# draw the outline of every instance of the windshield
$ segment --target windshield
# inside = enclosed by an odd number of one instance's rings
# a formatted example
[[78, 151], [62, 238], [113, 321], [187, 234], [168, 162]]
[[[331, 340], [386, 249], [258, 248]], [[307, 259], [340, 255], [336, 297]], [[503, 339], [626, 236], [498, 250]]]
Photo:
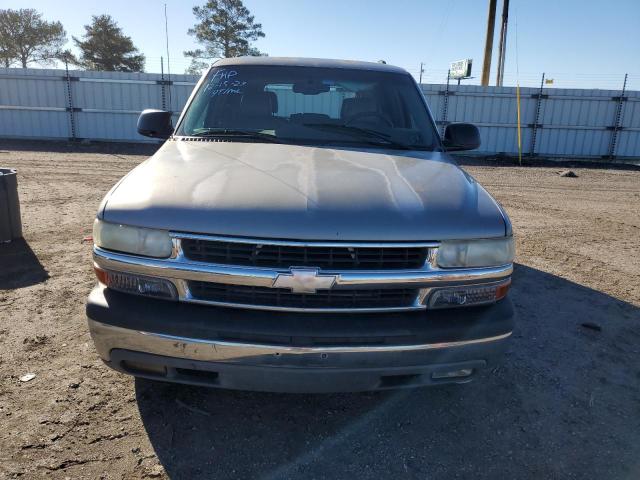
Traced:
[[211, 69], [177, 129], [176, 136], [233, 136], [235, 141], [279, 142], [296, 144], [335, 145], [364, 145], [375, 148], [433, 150], [439, 147], [438, 137], [420, 94], [409, 74], [357, 69], [241, 65]]

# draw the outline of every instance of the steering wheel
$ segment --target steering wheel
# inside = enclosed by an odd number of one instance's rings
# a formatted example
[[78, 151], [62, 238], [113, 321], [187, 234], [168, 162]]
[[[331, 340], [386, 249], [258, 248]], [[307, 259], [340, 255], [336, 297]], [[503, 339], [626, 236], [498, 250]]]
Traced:
[[376, 118], [380, 120], [384, 123], [389, 127], [393, 128], [393, 124], [391, 120], [386, 116], [378, 112], [370, 111], [372, 112], [360, 112], [353, 115], [345, 122], [345, 126], [350, 126], [358, 120], [362, 118]]

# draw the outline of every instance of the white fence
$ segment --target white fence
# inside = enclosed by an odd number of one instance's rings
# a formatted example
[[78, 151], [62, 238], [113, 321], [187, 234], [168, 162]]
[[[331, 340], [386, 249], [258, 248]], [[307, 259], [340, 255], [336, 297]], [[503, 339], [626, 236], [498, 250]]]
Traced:
[[[640, 91], [623, 92], [610, 90], [586, 89], [554, 89], [520, 88], [522, 149], [524, 155], [558, 156], [608, 158], [621, 157], [640, 158]], [[482, 139], [481, 152], [492, 153], [517, 154], [517, 103], [515, 87], [485, 87], [465, 85], [457, 86], [435, 85], [421, 85], [438, 125], [454, 122], [471, 122], [479, 127]]]
[[84, 139], [110, 141], [131, 141], [136, 142], [155, 141], [136, 134], [137, 117], [144, 108], [160, 108], [176, 112], [176, 118], [186, 102], [199, 77], [191, 75], [173, 75], [169, 78], [156, 74], [112, 72], [73, 71], [47, 69], [24, 69], [0, 68], [0, 137], [12, 138], [63, 139]]
[[[136, 118], [143, 108], [159, 108], [180, 112], [199, 77], [186, 75], [173, 75], [169, 78], [156, 74], [52, 70], [0, 68], [0, 137], [44, 139], [84, 139], [110, 141], [151, 141], [136, 134]], [[521, 88], [521, 118], [523, 155], [605, 158], [640, 158], [640, 91]], [[479, 126], [483, 144], [477, 153], [517, 155], [517, 131], [516, 92], [514, 87], [447, 86], [430, 84], [421, 86], [440, 129], [450, 122], [472, 122]]]

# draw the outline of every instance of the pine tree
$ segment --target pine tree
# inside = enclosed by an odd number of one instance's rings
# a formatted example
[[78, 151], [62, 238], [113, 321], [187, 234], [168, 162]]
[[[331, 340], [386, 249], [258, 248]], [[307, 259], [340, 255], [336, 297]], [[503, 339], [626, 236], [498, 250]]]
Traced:
[[21, 9], [17, 10], [3, 9], [0, 13], [0, 62], [2, 66], [9, 67], [15, 62], [25, 68], [32, 62], [44, 65], [51, 63], [59, 57], [62, 48], [66, 42], [66, 32], [60, 22], [49, 22], [42, 19], [42, 15], [33, 9]]
[[258, 56], [263, 54], [251, 46], [251, 42], [265, 36], [260, 23], [255, 23], [254, 17], [243, 4], [242, 0], [210, 0], [203, 6], [197, 6], [193, 8], [193, 13], [199, 21], [194, 27], [188, 30], [189, 35], [193, 35], [204, 48], [184, 52], [185, 56], [192, 58], [192, 64], [188, 71], [192, 73], [206, 65], [203, 60], [223, 57], [227, 58], [247, 55]]
[[92, 23], [84, 27], [86, 31], [81, 41], [73, 36], [73, 41], [80, 50], [80, 58], [72, 61], [78, 65], [89, 70], [132, 72], [140, 72], [144, 71], [145, 58], [134, 45], [130, 37], [123, 34], [122, 30], [111, 16], [105, 15], [92, 16]]

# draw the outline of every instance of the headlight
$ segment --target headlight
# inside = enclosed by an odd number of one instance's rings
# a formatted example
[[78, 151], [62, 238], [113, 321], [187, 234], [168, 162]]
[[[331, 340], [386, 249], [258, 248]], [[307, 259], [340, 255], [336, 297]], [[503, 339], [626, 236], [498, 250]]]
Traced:
[[443, 241], [438, 248], [437, 257], [437, 265], [443, 268], [448, 268], [457, 267], [461, 268], [468, 267], [485, 267], [505, 265], [513, 262], [515, 253], [513, 237], [504, 237], [496, 239], [487, 239], [464, 241]]
[[167, 258], [171, 256], [173, 246], [171, 238], [168, 231], [143, 228], [110, 223], [96, 219], [93, 228], [93, 240], [95, 245], [104, 249], [150, 257], [163, 258]]

